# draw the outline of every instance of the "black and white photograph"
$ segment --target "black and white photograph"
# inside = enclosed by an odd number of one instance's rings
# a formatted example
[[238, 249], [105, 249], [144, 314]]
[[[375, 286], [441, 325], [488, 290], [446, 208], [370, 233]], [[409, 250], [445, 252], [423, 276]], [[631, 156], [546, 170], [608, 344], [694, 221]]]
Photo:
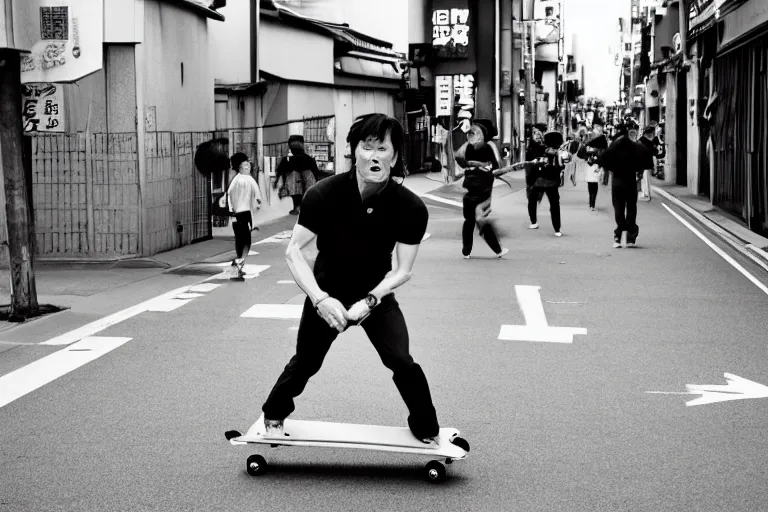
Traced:
[[332, 512], [768, 512], [768, 73], [768, 1], [756, 0], [0, 0], [0, 512], [178, 512], [241, 511]]

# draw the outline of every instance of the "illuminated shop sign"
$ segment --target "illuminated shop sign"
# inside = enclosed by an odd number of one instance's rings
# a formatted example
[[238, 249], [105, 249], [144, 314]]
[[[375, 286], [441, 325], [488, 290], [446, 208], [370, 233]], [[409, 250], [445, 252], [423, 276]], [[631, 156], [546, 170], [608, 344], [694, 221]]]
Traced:
[[438, 58], [467, 58], [468, 52], [470, 27], [469, 23], [470, 13], [466, 0], [434, 2], [435, 7], [439, 6], [444, 8], [434, 8], [432, 15], [432, 42]]

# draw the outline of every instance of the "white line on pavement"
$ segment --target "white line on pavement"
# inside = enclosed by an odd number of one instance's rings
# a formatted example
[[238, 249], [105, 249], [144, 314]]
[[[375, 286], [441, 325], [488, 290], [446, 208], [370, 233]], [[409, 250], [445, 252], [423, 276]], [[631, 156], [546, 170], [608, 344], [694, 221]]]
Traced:
[[768, 288], [724, 251], [712, 242], [696, 229], [688, 222], [676, 213], [665, 204], [662, 203], [665, 209], [685, 226], [689, 229], [727, 262], [730, 264], [741, 273], [761, 290], [768, 295]]
[[246, 318], [277, 319], [300, 319], [303, 308], [303, 305], [281, 304], [256, 304], [239, 316]]
[[463, 204], [460, 202], [447, 199], [437, 196], [430, 194], [423, 194], [420, 196], [434, 201], [443, 203], [458, 207], [463, 207]]
[[123, 345], [131, 339], [126, 337], [85, 337], [80, 341], [62, 350], [55, 352], [36, 361], [0, 377], [0, 408], [25, 395], [86, 364]]
[[65, 345], [70, 344], [97, 333], [107, 328], [137, 315], [148, 310], [155, 304], [172, 298], [179, 294], [192, 291], [189, 286], [185, 286], [123, 310], [119, 311], [78, 328], [40, 343], [40, 345]]

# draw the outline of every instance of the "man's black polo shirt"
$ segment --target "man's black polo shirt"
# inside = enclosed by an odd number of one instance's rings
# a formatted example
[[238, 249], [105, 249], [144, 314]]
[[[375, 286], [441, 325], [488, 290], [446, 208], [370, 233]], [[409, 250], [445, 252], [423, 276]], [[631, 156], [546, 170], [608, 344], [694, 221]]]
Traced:
[[330, 177], [319, 182], [308, 190], [303, 198], [298, 223], [317, 235], [318, 254], [314, 268], [314, 275], [321, 289], [344, 303], [353, 303], [365, 297], [385, 276], [391, 269], [391, 254], [397, 242], [412, 245], [420, 244], [426, 230], [428, 219], [428, 211], [422, 200], [411, 191], [391, 180], [380, 193], [362, 201], [357, 182], [356, 170], [351, 171]]

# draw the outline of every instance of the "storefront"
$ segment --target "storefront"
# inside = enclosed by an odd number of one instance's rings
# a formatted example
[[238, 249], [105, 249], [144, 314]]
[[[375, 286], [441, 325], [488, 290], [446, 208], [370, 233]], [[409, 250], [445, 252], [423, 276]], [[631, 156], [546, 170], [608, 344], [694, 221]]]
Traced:
[[[704, 113], [710, 120], [712, 150], [710, 154], [713, 159], [711, 191], [712, 203], [742, 218], [751, 230], [766, 235], [768, 232], [768, 3], [763, 0], [715, 2], [720, 5], [713, 24], [714, 39], [709, 39], [709, 46], [717, 45], [716, 55], [711, 65], [711, 95]], [[703, 48], [706, 53], [708, 39], [704, 38]]]

